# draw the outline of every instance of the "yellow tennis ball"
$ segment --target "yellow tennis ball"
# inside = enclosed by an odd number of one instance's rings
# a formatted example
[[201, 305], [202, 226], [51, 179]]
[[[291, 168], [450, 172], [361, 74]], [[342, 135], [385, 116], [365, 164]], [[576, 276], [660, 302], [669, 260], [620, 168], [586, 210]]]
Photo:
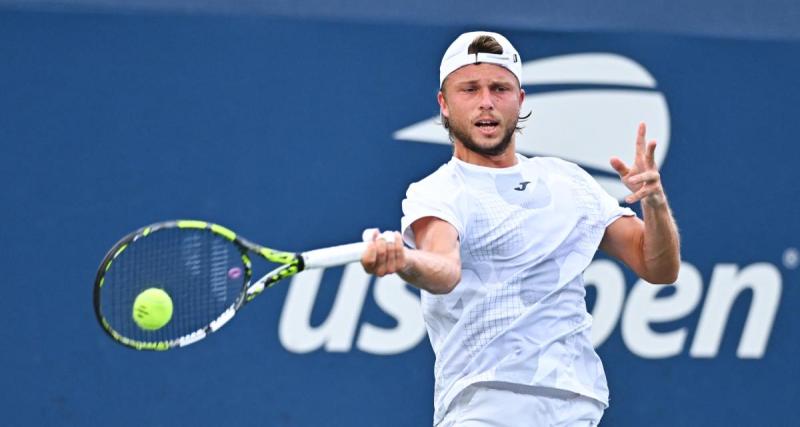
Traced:
[[133, 319], [138, 326], [145, 330], [156, 330], [161, 328], [167, 324], [171, 319], [173, 311], [173, 305], [172, 300], [168, 294], [163, 290], [158, 288], [148, 288], [139, 294], [136, 298], [133, 305]]

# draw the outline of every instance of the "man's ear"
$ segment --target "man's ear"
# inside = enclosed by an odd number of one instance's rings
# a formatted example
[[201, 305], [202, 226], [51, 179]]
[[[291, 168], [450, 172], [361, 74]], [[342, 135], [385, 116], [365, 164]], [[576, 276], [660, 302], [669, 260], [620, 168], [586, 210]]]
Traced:
[[449, 113], [444, 95], [442, 91], [439, 91], [437, 95], [437, 100], [439, 104], [440, 108], [440, 112], [442, 116], [449, 119]]

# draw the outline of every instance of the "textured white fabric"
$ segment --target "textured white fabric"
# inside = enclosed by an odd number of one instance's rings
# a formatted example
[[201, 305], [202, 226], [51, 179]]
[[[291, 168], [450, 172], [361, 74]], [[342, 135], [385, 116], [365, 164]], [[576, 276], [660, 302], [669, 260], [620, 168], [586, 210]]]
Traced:
[[436, 358], [435, 367], [434, 424], [439, 423], [453, 399], [470, 384], [493, 381], [566, 390], [608, 404], [608, 392], [602, 364], [592, 346], [590, 337], [591, 317], [586, 310], [582, 273], [593, 257], [608, 225], [621, 216], [635, 214], [629, 209], [623, 208], [577, 165], [555, 158], [526, 158], [518, 155], [518, 163], [510, 168], [488, 168], [465, 163], [455, 158], [421, 181], [411, 185], [403, 202], [402, 234], [406, 244], [415, 247], [411, 224], [420, 218], [434, 216], [451, 223], [459, 233], [462, 268], [461, 281], [449, 295], [435, 295], [422, 291], [422, 307], [428, 333]]
[[[482, 63], [489, 63], [501, 66], [507, 69], [513, 73], [521, 86], [522, 76], [522, 61], [517, 51], [509, 41], [503, 36], [497, 33], [482, 31], [475, 31], [462, 34], [455, 40], [450, 45], [443, 56], [440, 66], [440, 89], [445, 79], [454, 71], [466, 65]], [[472, 54], [468, 53], [469, 47], [478, 36], [488, 36], [494, 38], [503, 50], [502, 54], [478, 53]]]
[[604, 405], [599, 401], [567, 391], [545, 388], [522, 386], [504, 383], [478, 383], [468, 387], [457, 396], [452, 403], [439, 427], [594, 427], [598, 425], [604, 412]]

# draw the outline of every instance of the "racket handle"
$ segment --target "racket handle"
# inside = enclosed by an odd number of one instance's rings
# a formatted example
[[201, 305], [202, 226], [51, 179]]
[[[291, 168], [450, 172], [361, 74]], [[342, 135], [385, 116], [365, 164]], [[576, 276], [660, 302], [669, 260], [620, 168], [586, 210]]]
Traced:
[[307, 251], [300, 254], [304, 262], [305, 269], [322, 268], [343, 265], [360, 260], [363, 253], [367, 246], [367, 242], [360, 242]]

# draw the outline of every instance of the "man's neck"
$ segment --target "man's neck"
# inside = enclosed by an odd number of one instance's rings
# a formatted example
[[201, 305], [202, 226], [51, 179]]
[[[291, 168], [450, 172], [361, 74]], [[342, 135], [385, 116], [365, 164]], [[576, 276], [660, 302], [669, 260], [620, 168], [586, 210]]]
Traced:
[[470, 150], [458, 141], [454, 142], [454, 156], [464, 162], [480, 166], [498, 168], [504, 168], [514, 166], [517, 162], [515, 143], [512, 141], [504, 152], [493, 156], [483, 154]]

